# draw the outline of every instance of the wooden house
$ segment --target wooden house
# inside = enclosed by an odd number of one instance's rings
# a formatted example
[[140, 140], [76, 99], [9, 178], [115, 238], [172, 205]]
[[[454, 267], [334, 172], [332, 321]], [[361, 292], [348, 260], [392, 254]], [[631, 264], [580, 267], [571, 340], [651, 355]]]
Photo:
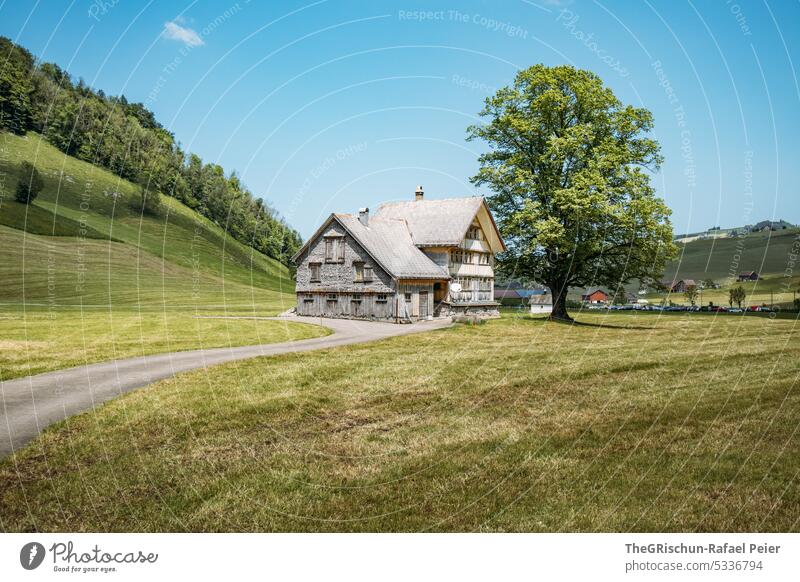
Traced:
[[469, 314], [491, 317], [500, 315], [494, 295], [494, 255], [506, 248], [485, 200], [481, 197], [425, 200], [423, 190], [418, 186], [414, 200], [382, 204], [373, 217], [365, 207], [357, 216], [335, 213], [330, 215], [292, 259], [297, 266], [296, 285], [298, 315], [382, 320], [405, 322], [433, 317]]

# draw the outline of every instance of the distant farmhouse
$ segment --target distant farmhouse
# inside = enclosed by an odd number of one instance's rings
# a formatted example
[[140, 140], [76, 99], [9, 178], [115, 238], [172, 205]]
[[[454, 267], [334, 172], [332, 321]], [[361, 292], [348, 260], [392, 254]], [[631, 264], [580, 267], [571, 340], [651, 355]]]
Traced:
[[745, 271], [739, 273], [737, 277], [737, 281], [741, 282], [748, 281], [759, 281], [759, 276], [758, 272], [752, 271]]
[[590, 304], [600, 304], [607, 303], [609, 299], [609, 295], [605, 292], [599, 289], [594, 290], [581, 295], [581, 300]]
[[481, 197], [425, 200], [422, 188], [418, 187], [413, 200], [382, 204], [373, 217], [365, 207], [356, 215], [332, 213], [292, 259], [297, 265], [296, 285], [297, 313], [301, 315], [408, 322], [432, 317], [471, 314], [493, 317], [499, 315], [494, 289], [494, 255], [506, 248], [485, 200]]
[[543, 289], [505, 288], [495, 289], [495, 299], [499, 300], [503, 305], [528, 306], [531, 313], [536, 314], [548, 314], [552, 312], [553, 303], [551, 294], [547, 290]]
[[516, 289], [517, 293], [524, 299], [528, 300], [531, 298], [536, 296], [548, 294], [548, 291], [544, 289]]
[[697, 287], [697, 282], [693, 279], [684, 279], [676, 281], [666, 281], [661, 283], [669, 292], [674, 293], [683, 293], [690, 287]]
[[529, 296], [528, 302], [531, 314], [548, 314], [552, 312], [553, 306], [553, 301], [552, 296], [549, 292], [543, 291], [540, 293], [536, 293]]

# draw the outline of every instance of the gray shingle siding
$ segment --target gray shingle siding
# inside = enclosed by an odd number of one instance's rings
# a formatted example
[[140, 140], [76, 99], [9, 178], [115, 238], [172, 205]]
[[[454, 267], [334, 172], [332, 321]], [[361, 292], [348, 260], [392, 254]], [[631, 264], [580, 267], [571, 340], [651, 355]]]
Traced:
[[[361, 292], [394, 293], [395, 285], [392, 277], [375, 262], [360, 244], [355, 241], [344, 229], [341, 225], [334, 221], [331, 226], [325, 229], [325, 234], [333, 231], [342, 236], [345, 243], [345, 254], [343, 262], [326, 262], [324, 235], [311, 242], [298, 265], [296, 276], [296, 289], [297, 293], [306, 292], [325, 292], [329, 291], [346, 292]], [[354, 283], [354, 273], [353, 262], [361, 262], [373, 268], [373, 282]], [[320, 263], [320, 282], [311, 282], [310, 263]]]

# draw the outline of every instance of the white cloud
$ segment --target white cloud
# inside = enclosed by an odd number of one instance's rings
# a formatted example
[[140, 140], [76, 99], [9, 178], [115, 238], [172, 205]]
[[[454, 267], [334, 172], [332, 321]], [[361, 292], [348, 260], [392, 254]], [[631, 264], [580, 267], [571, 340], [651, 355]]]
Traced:
[[165, 24], [162, 34], [166, 38], [184, 43], [187, 47], [195, 47], [203, 45], [204, 42], [196, 31], [190, 28], [181, 26], [175, 21], [170, 21]]

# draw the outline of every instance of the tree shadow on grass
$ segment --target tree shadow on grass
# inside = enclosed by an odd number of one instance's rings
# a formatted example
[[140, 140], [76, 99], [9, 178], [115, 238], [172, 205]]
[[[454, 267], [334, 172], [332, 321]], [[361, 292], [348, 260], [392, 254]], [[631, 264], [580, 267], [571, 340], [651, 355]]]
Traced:
[[541, 323], [545, 323], [549, 322], [561, 325], [569, 326], [614, 329], [631, 330], [654, 330], [659, 328], [650, 326], [632, 325], [620, 325], [600, 323], [592, 323], [581, 321], [572, 320], [552, 319], [545, 316], [543, 317], [532, 317], [528, 316], [519, 319]]

